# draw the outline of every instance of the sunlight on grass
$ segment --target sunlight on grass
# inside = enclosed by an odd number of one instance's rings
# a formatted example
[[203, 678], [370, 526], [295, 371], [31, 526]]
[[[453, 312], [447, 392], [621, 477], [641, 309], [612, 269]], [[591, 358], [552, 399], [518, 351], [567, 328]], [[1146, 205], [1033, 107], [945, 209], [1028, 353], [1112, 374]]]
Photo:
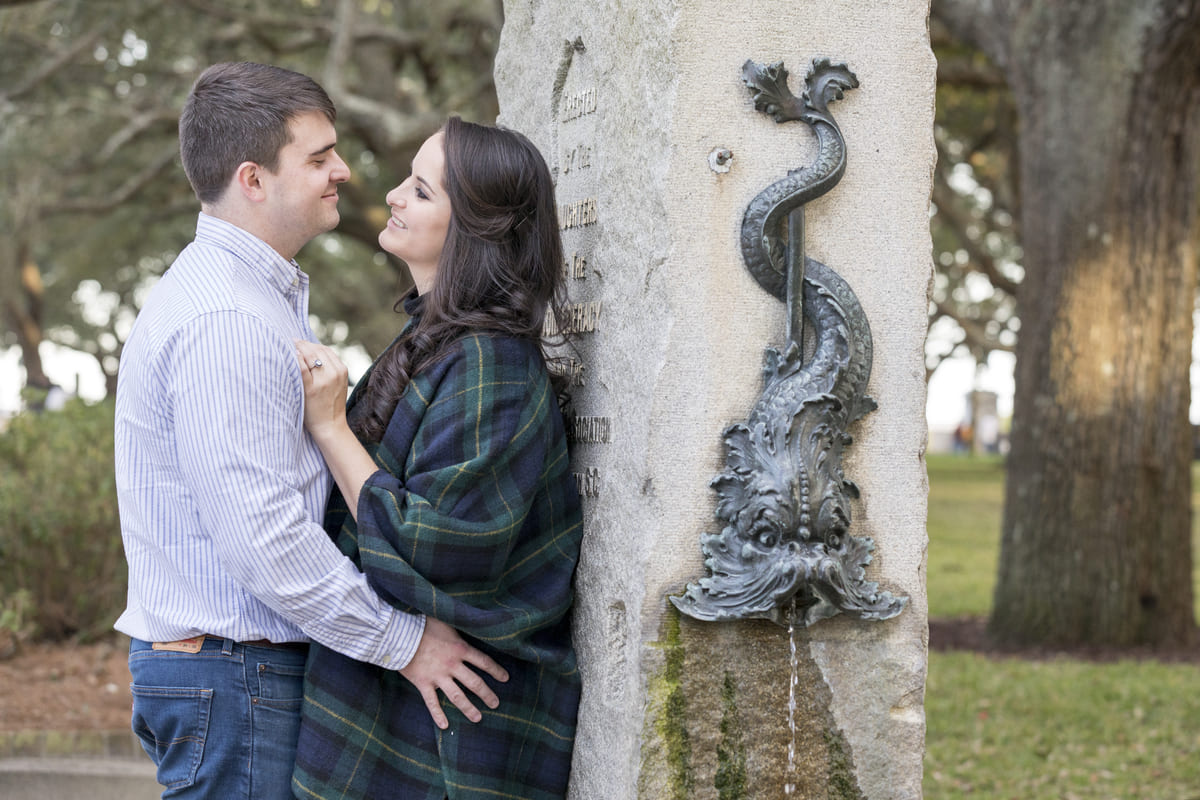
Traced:
[[[924, 786], [925, 800], [947, 800], [964, 797], [1003, 800], [1084, 800], [1148, 798], [1155, 800], [1200, 800], [1200, 672], [1195, 665], [1126, 660], [1113, 663], [1093, 663], [1063, 658], [1041, 661], [990, 658], [972, 653], [930, 653], [926, 700], [927, 728]], [[990, 612], [998, 557], [1003, 496], [1003, 464], [999, 459], [932, 455], [927, 458], [930, 482], [928, 584], [931, 617], [985, 616]], [[1193, 552], [1200, 546], [1200, 522], [1193, 518]], [[1193, 468], [1193, 508], [1197, 507], [1197, 470]], [[1200, 588], [1200, 565], [1193, 558], [1195, 585]], [[1197, 612], [1200, 617], [1200, 593], [1197, 589]]]

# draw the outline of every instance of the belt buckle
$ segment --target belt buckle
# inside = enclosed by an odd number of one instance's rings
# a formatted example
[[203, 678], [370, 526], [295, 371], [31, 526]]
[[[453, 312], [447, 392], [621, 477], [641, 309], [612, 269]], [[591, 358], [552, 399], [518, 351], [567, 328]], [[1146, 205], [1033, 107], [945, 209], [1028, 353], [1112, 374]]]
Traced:
[[205, 634], [193, 637], [169, 642], [156, 642], [152, 643], [152, 650], [176, 652], [194, 654], [200, 652], [204, 641], [206, 638]]

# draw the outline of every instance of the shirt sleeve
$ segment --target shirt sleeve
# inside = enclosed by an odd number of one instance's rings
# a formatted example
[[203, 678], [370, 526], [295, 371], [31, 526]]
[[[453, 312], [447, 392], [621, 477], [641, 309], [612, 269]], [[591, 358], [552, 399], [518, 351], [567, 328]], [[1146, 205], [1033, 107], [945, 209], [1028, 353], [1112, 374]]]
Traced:
[[350, 657], [395, 670], [406, 665], [415, 652], [424, 628], [424, 617], [398, 612], [374, 593], [363, 576], [305, 511], [300, 463], [309, 449], [303, 447], [303, 387], [292, 345], [261, 319], [235, 312], [217, 312], [221, 319], [191, 326], [179, 334], [170, 356], [173, 360], [169, 392], [181, 468], [201, 522], [222, 567], [243, 589], [303, 630], [310, 638]]
[[529, 638], [563, 618], [571, 604], [571, 580], [578, 555], [579, 521], [569, 524], [571, 505], [556, 500], [550, 486], [561, 486], [568, 467], [562, 428], [552, 420], [559, 412], [540, 360], [527, 344], [478, 336], [466, 339], [426, 404], [419, 397], [424, 386], [413, 384], [394, 414], [420, 416], [410, 445], [388, 437], [412, 427], [394, 418], [382, 444], [383, 463], [402, 469], [377, 471], [364, 486], [358, 505], [358, 544], [362, 565], [376, 591], [402, 605], [432, 615], [470, 636], [519, 657], [537, 659]]

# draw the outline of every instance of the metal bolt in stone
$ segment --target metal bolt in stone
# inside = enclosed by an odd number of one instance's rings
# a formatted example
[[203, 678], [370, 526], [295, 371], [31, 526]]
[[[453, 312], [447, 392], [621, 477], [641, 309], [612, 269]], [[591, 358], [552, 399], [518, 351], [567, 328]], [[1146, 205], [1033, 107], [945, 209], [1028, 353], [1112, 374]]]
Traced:
[[710, 168], [715, 172], [722, 173], [728, 172], [730, 169], [729, 163], [733, 157], [733, 153], [729, 149], [723, 148], [717, 148], [710, 153], [708, 159]]

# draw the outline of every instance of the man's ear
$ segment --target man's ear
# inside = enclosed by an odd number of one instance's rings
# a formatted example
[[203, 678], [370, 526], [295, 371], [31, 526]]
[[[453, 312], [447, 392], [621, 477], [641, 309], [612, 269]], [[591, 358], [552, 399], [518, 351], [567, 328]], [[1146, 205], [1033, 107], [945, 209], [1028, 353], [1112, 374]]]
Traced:
[[240, 164], [235, 172], [234, 180], [238, 191], [247, 199], [253, 202], [259, 202], [265, 199], [265, 189], [262, 179], [264, 170], [258, 163], [246, 161]]

